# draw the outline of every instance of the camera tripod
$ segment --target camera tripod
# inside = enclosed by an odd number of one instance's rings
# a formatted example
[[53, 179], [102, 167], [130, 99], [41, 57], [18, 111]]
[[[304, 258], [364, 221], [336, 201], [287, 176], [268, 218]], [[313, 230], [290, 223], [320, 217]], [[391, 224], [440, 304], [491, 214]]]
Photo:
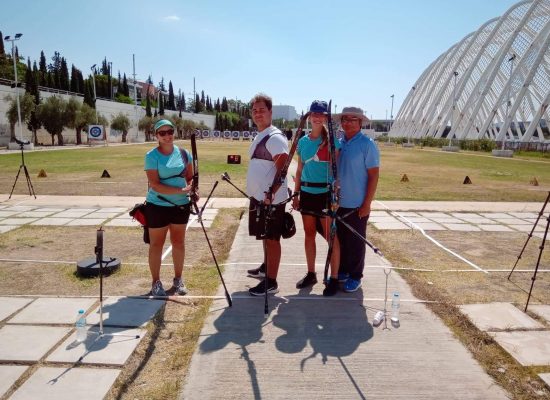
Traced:
[[28, 188], [29, 192], [29, 195], [33, 195], [36, 200], [36, 195], [32, 184], [28, 170], [25, 164], [24, 155], [24, 146], [31, 143], [28, 141], [22, 141], [15, 138], [16, 143], [19, 144], [21, 152], [21, 163], [9, 196], [9, 199], [11, 199], [13, 193], [18, 179], [22, 169], [23, 169], [25, 174]]
[[[550, 225], [550, 213], [546, 218], [546, 225], [541, 244], [539, 247], [539, 252], [535, 268], [534, 273], [531, 279], [532, 280], [527, 300], [524, 311], [527, 312], [527, 310], [536, 278], [545, 244], [547, 238]], [[508, 280], [510, 280], [511, 276], [514, 271], [526, 248], [528, 243], [532, 236], [541, 218], [544, 214], [545, 209], [547, 205], [550, 200], [550, 191], [548, 195], [536, 220], [520, 253], [517, 258], [516, 262], [513, 267], [508, 276]]]

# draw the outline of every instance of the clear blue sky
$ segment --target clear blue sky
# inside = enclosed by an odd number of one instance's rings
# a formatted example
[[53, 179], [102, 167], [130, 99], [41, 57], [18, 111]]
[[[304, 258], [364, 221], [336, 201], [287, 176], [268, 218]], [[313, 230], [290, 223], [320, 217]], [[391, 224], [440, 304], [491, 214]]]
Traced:
[[395, 94], [394, 116], [413, 84], [427, 66], [443, 52], [488, 20], [501, 15], [518, 1], [506, 0], [396, 0], [390, 1], [376, 0], [306, 1], [294, 0], [235, 0], [231, 1], [199, 0], [158, 0], [154, 1], [124, 0], [65, 1], [5, 0], [1, 7], [0, 29], [4, 36], [20, 32], [24, 35], [17, 43], [21, 55], [38, 61], [42, 49], [49, 62], [55, 50], [87, 75], [92, 64], [100, 64], [104, 57], [113, 63], [113, 70], [132, 75], [132, 53], [136, 56], [136, 78], [143, 80], [151, 73], [156, 85], [162, 77], [189, 95], [193, 90], [193, 76], [198, 91], [203, 90], [214, 99], [224, 96], [247, 101], [259, 90], [272, 96], [275, 104], [291, 104], [299, 111], [306, 110], [313, 99], [332, 99], [340, 111], [343, 106], [352, 105], [363, 107], [369, 117], [382, 118], [390, 114], [391, 94]]

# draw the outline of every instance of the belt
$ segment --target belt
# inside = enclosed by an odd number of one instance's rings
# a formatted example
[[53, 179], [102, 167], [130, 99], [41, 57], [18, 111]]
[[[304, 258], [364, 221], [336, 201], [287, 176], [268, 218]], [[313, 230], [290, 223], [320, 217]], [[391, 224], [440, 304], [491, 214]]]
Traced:
[[326, 188], [330, 186], [329, 184], [321, 182], [301, 182], [301, 186], [304, 187], [322, 188]]

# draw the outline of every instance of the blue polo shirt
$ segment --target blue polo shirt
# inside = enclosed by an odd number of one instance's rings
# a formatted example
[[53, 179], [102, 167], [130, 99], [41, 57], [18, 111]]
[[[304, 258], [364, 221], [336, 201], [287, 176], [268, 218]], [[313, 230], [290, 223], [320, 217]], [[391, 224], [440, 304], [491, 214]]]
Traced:
[[360, 207], [364, 200], [366, 193], [368, 178], [367, 169], [379, 167], [379, 151], [373, 140], [363, 133], [359, 132], [348, 141], [345, 136], [340, 140], [341, 146], [338, 162], [338, 178], [340, 182], [340, 206], [347, 208], [355, 208]]

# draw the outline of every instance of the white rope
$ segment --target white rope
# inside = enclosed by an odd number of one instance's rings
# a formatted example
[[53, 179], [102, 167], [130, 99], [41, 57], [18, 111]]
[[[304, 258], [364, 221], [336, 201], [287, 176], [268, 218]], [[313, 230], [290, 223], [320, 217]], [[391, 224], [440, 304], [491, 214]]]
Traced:
[[388, 207], [380, 201], [376, 200], [376, 202], [388, 210], [392, 215], [396, 215], [407, 222], [407, 223], [411, 228], [419, 230], [426, 238], [432, 242], [437, 246], [451, 254], [479, 271], [488, 274], [490, 273], [488, 271], [481, 268], [472, 262], [463, 257], [457, 253], [451, 250], [444, 246], [439, 242], [435, 239], [426, 233], [422, 228], [399, 213], [395, 211], [393, 211]]

